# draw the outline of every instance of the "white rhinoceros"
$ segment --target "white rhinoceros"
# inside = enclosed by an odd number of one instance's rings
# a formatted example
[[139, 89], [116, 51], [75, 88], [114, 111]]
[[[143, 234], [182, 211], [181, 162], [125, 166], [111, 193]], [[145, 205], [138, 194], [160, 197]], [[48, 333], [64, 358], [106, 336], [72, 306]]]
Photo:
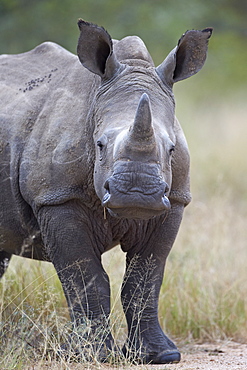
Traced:
[[[172, 341], [165, 336], [158, 322], [158, 298], [166, 260], [177, 234], [185, 206], [190, 202], [189, 175], [189, 153], [182, 130], [174, 114], [173, 84], [198, 72], [205, 62], [208, 42], [213, 29], [187, 31], [161, 65], [156, 68], [143, 42], [137, 37], [127, 37], [119, 41], [113, 41], [107, 32], [101, 27], [79, 20], [80, 35], [78, 45], [78, 57], [52, 42], [44, 43], [29, 52], [17, 55], [1, 55], [0, 60], [1, 85], [0, 116], [0, 258], [2, 275], [12, 254], [49, 261], [53, 263], [63, 286], [75, 330], [90, 322], [88, 337], [100, 361], [105, 361], [109, 352], [115, 345], [109, 327], [110, 301], [109, 279], [102, 266], [101, 257], [104, 252], [119, 244], [126, 255], [126, 272], [122, 288], [122, 302], [128, 325], [128, 337], [122, 353], [133, 359], [147, 363], [167, 363], [180, 361], [180, 353]], [[98, 333], [103, 333], [99, 340]]]

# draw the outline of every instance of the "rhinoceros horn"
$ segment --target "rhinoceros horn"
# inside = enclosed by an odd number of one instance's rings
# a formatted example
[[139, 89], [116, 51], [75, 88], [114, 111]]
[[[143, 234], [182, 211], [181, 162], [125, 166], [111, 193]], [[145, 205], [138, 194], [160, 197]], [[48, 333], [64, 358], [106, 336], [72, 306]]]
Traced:
[[141, 97], [138, 106], [133, 125], [130, 129], [130, 138], [135, 140], [138, 141], [150, 141], [152, 138], [154, 134], [152, 123], [152, 118], [150, 105], [150, 101], [148, 96], [145, 92]]

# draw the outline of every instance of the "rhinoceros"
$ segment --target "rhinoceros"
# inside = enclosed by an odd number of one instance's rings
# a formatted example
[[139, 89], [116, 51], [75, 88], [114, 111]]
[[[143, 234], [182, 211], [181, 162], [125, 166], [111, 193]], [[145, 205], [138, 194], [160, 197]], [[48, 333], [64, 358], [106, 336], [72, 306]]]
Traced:
[[121, 353], [130, 358], [143, 363], [171, 363], [180, 361], [180, 353], [176, 346], [162, 331], [158, 318], [158, 300], [166, 260], [176, 237], [185, 207], [191, 200], [189, 184], [189, 154], [185, 137], [174, 112], [173, 84], [197, 73], [202, 67], [206, 58], [208, 41], [212, 32], [211, 28], [187, 31], [162, 63], [155, 68], [154, 63], [142, 40], [135, 36], [126, 37], [119, 41], [113, 40], [104, 28], [80, 19], [78, 23], [80, 33], [76, 56], [55, 43], [45, 42], [29, 52], [16, 55], [4, 55], [0, 57], [1, 72], [0, 151], [0, 252], [1, 276], [5, 271], [11, 256], [15, 255], [52, 262], [60, 279], [67, 300], [74, 332], [88, 325], [87, 338], [81, 337], [81, 350], [87, 352], [89, 340], [100, 361], [106, 361], [109, 354], [116, 346], [110, 330], [110, 294], [109, 279], [102, 265], [101, 258], [103, 253], [119, 244], [126, 255], [126, 269], [121, 292], [121, 298], [128, 328], [128, 336]]

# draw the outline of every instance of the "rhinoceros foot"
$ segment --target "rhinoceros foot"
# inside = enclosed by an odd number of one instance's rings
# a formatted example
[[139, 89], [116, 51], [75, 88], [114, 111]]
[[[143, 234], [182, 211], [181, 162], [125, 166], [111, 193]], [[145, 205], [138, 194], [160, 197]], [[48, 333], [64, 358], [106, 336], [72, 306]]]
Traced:
[[163, 341], [159, 343], [155, 342], [154, 337], [153, 340], [147, 340], [147, 338], [143, 338], [142, 344], [141, 346], [139, 342], [134, 345], [134, 342], [128, 341], [124, 347], [123, 347], [122, 351], [125, 357], [132, 362], [136, 363], [149, 364], [163, 364], [176, 363], [180, 361], [181, 357], [180, 353], [174, 343], [167, 337], [163, 333]]
[[147, 356], [145, 359], [145, 363], [158, 364], [164, 364], [177, 363], [180, 361], [181, 357], [180, 352], [177, 350], [167, 350], [169, 351], [164, 351], [155, 356], [151, 355]]

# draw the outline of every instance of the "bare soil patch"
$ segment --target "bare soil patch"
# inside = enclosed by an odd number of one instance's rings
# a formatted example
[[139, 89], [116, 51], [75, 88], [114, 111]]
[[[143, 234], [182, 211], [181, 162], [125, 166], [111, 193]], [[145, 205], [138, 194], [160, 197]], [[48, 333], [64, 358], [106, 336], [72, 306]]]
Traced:
[[243, 344], [234, 342], [217, 342], [213, 344], [204, 344], [196, 345], [185, 347], [181, 349], [182, 354], [182, 358], [181, 362], [173, 367], [173, 366], [168, 367], [168, 369], [181, 370], [225, 370], [229, 369], [238, 370], [247, 370], [247, 344]]

